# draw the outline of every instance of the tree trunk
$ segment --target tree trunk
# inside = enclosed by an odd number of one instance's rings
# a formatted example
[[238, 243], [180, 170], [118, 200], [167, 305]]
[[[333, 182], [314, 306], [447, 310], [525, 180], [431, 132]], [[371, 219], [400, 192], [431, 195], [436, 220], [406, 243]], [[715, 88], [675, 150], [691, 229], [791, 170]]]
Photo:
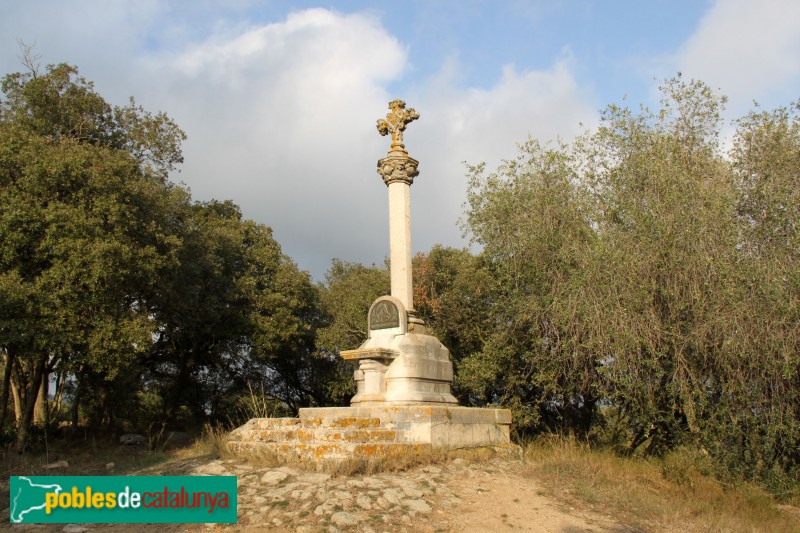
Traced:
[[80, 398], [82, 390], [82, 379], [80, 374], [76, 374], [76, 387], [75, 392], [72, 399], [72, 403], [70, 407], [71, 423], [73, 429], [76, 430], [78, 429], [79, 421], [79, 410]]
[[183, 397], [190, 383], [190, 377], [192, 372], [193, 364], [188, 360], [190, 356], [184, 355], [181, 359], [180, 368], [172, 387], [165, 399], [163, 410], [163, 416], [165, 421], [169, 424], [174, 424]]
[[12, 352], [7, 352], [5, 358], [5, 366], [3, 376], [3, 384], [2, 393], [0, 396], [0, 432], [5, 425], [7, 415], [9, 396], [9, 390], [11, 386], [11, 375], [14, 362], [14, 358]]
[[50, 420], [58, 420], [63, 397], [63, 392], [65, 384], [65, 373], [63, 370], [57, 373], [56, 378], [55, 388], [53, 401], [51, 404], [51, 408], [48, 416]]
[[21, 419], [18, 428], [15, 449], [16, 453], [23, 453], [25, 449], [32, 424], [34, 416], [34, 412], [38, 396], [38, 392], [41, 386], [46, 360], [46, 356], [36, 361], [30, 376], [30, 381], [25, 396]]
[[47, 371], [43, 369], [42, 376], [42, 380], [37, 395], [34, 413], [34, 423], [46, 427], [49, 421], [49, 375]]
[[22, 400], [20, 395], [19, 386], [13, 378], [10, 383], [14, 404], [15, 420], [18, 425], [22, 417]]

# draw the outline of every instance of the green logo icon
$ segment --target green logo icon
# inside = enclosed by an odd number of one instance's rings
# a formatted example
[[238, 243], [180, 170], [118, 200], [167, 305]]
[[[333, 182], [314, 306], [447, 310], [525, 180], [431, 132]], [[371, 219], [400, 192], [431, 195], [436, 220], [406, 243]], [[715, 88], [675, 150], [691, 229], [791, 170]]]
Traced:
[[233, 476], [15, 476], [10, 478], [10, 523], [235, 523], [237, 511], [237, 478]]

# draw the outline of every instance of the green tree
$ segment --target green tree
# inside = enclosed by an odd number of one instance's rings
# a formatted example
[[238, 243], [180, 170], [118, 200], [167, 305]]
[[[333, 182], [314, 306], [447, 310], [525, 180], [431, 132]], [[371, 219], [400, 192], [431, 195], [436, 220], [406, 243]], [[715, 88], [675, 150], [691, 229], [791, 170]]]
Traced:
[[726, 303], [736, 290], [736, 222], [732, 208], [733, 196], [728, 180], [728, 169], [717, 148], [719, 112], [725, 102], [701, 83], [674, 78], [662, 85], [662, 108], [656, 113], [643, 108], [639, 115], [626, 108], [609, 105], [598, 132], [583, 145], [585, 160], [594, 162], [584, 175], [594, 194], [598, 239], [587, 273], [581, 309], [591, 340], [591, 348], [603, 359], [603, 387], [610, 401], [626, 418], [631, 433], [625, 447], [630, 453], [646, 442], [652, 454], [679, 444], [689, 433], [697, 434], [724, 377], [720, 372], [739, 357], [729, 350], [722, 350], [730, 323]]
[[467, 356], [459, 365], [458, 384], [484, 402], [496, 402], [513, 408], [517, 428], [523, 431], [543, 427], [589, 431], [598, 398], [595, 374], [598, 363], [595, 356], [585, 348], [581, 329], [572, 318], [574, 314], [570, 307], [572, 290], [583, 275], [587, 252], [595, 237], [588, 217], [586, 196], [576, 185], [577, 176], [572, 156], [563, 145], [548, 150], [530, 139], [521, 149], [518, 159], [505, 162], [496, 172], [487, 174], [483, 165], [470, 168], [466, 224], [474, 242], [481, 244], [491, 283], [486, 283], [490, 320], [481, 349]]
[[180, 145], [186, 138], [185, 133], [164, 113], [151, 114], [136, 104], [132, 97], [128, 106], [111, 106], [94, 90], [93, 83], [80, 76], [77, 68], [68, 64], [49, 65], [44, 73], [40, 73], [27, 54], [26, 63], [31, 67], [28, 72], [7, 74], [3, 79], [2, 90], [5, 95], [0, 111], [3, 122], [13, 123], [33, 134], [55, 141], [68, 138], [84, 143], [104, 146], [126, 152], [138, 162], [142, 170], [165, 181], [168, 173], [183, 161]]
[[[416, 254], [413, 261], [414, 299], [417, 315], [425, 321], [431, 332], [450, 350], [453, 361], [455, 375], [459, 376], [462, 362], [471, 355], [480, 352], [495, 330], [493, 319], [493, 305], [499, 291], [499, 282], [490, 269], [484, 255], [474, 255], [465, 249], [457, 249], [436, 245], [427, 253]], [[470, 397], [471, 386], [463, 387], [460, 380], [456, 379], [454, 393], [463, 404], [480, 404], [485, 402], [484, 396]]]
[[390, 293], [390, 279], [388, 267], [369, 267], [356, 263], [350, 263], [335, 259], [327, 273], [324, 284], [320, 287], [322, 308], [327, 316], [327, 325], [319, 330], [317, 346], [321, 356], [331, 361], [334, 369], [329, 381], [325, 386], [331, 401], [337, 405], [346, 405], [356, 392], [352, 374], [353, 368], [339, 357], [340, 351], [354, 349], [361, 345], [367, 338], [367, 314], [370, 306], [376, 298]]
[[[113, 374], [119, 365], [147, 348], [152, 325], [145, 299], [160, 271], [168, 266], [177, 243], [167, 232], [159, 231], [159, 224], [168, 215], [163, 209], [168, 192], [160, 181], [149, 176], [146, 164], [129, 153], [102, 142], [100, 132], [105, 115], [97, 108], [98, 98], [80, 78], [71, 80], [78, 93], [62, 85], [64, 73], [73, 71], [64, 66], [50, 67], [46, 74], [12, 75], [4, 79], [3, 90], [9, 97], [0, 103], [0, 237], [3, 241], [0, 263], [4, 301], [0, 303], [2, 343], [7, 358], [6, 369], [15, 380], [22, 405], [17, 447], [22, 449], [30, 426], [37, 395], [51, 370], [83, 363]], [[51, 117], [39, 109], [40, 100], [50, 98], [64, 105]], [[70, 106], [58, 100], [59, 96], [71, 100]], [[59, 89], [53, 94], [49, 93], [54, 83]], [[48, 131], [47, 118], [55, 121]], [[67, 128], [63, 124], [75, 122], [75, 127]]]
[[152, 348], [126, 376], [136, 375], [149, 394], [149, 401], [159, 405], [163, 423], [176, 426], [194, 425], [208, 418], [226, 422], [237, 415], [237, 398], [251, 390], [259, 391], [270, 404], [283, 406], [287, 414], [301, 407], [325, 403], [324, 384], [329, 364], [315, 352], [316, 332], [322, 322], [318, 290], [309, 277], [284, 255], [268, 227], [244, 219], [238, 207], [231, 202], [194, 203], [172, 213], [182, 245], [177, 254], [177, 266], [160, 276], [158, 293], [151, 300], [151, 310], [156, 332]]
[[728, 395], [737, 411], [728, 416], [725, 427], [734, 427], [737, 431], [719, 432], [715, 449], [731, 468], [738, 469], [775, 481], [775, 472], [794, 472], [795, 480], [800, 474], [800, 329], [800, 180], [800, 101], [788, 106], [769, 111], [753, 111], [739, 121], [731, 152], [733, 185], [737, 193], [736, 211], [740, 221], [741, 298], [734, 317], [737, 326], [728, 342], [742, 354], [739, 367], [735, 369], [739, 385], [735, 395]]
[[186, 137], [164, 113], [153, 115], [134, 105], [112, 108], [72, 66], [58, 65], [5, 76], [0, 105], [0, 283], [0, 347], [6, 360], [3, 393], [16, 389], [20, 411], [18, 447], [24, 446], [36, 400], [51, 371], [71, 376], [73, 422], [78, 423], [79, 407], [90, 424], [142, 428], [158, 419], [169, 425], [227, 416], [228, 400], [253, 385], [290, 410], [327, 401], [325, 380], [337, 365], [315, 349], [316, 331], [324, 322], [318, 287], [281, 250], [268, 227], [243, 219], [239, 208], [231, 202], [192, 203], [188, 191], [167, 182], [167, 174], [181, 161], [180, 142]]
[[[769, 112], [755, 111], [738, 122], [731, 153], [726, 157], [719, 148], [720, 113], [726, 101], [701, 82], [687, 82], [679, 76], [663, 83], [661, 108], [655, 111], [611, 105], [604, 111], [599, 129], [548, 150], [531, 140], [521, 147], [521, 156], [488, 175], [482, 165], [470, 168], [466, 225], [475, 242], [483, 246], [481, 269], [488, 271], [480, 306], [491, 319], [479, 343], [471, 343], [458, 367], [457, 381], [475, 399], [498, 402], [513, 408], [518, 427], [571, 430], [611, 443], [628, 453], [657, 454], [684, 444], [700, 446], [725, 467], [741, 474], [779, 482], [798, 470], [800, 367], [798, 335], [800, 291], [798, 181], [800, 166], [800, 130], [797, 104]], [[435, 295], [447, 294], [455, 270], [440, 261], [444, 274], [425, 273]], [[438, 321], [449, 319], [437, 301]]]
[[[250, 302], [249, 313], [252, 330], [247, 345], [250, 356], [256, 364], [257, 374], [269, 391], [294, 412], [301, 407], [326, 405], [329, 400], [328, 383], [335, 375], [338, 362], [316, 349], [318, 330], [325, 325], [325, 315], [319, 288], [313, 284], [307, 272], [299, 270], [294, 262], [282, 253], [267, 228], [250, 223], [246, 227], [248, 268], [241, 282], [247, 289], [243, 292]], [[270, 277], [264, 277], [264, 252], [275, 255], [274, 274]]]

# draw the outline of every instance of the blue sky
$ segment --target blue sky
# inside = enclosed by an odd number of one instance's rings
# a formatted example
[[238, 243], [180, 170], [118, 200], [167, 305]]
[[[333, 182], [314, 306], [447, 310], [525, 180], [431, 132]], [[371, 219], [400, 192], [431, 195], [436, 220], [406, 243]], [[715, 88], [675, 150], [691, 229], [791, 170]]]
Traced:
[[146, 109], [167, 111], [186, 130], [185, 163], [174, 179], [190, 187], [196, 200], [232, 199], [243, 208], [245, 216], [272, 227], [285, 252], [320, 280], [333, 258], [379, 264], [388, 253], [387, 191], [375, 169], [376, 161], [387, 152], [389, 142], [376, 133], [375, 120], [385, 115], [387, 102], [400, 96], [423, 115], [406, 133], [406, 148], [420, 163], [420, 174], [412, 188], [412, 239], [414, 251], [426, 251], [435, 243], [465, 246], [457, 220], [462, 212], [466, 183], [463, 162], [487, 161], [489, 168], [515, 155], [516, 145], [530, 135], [545, 141], [558, 137], [568, 139], [597, 124], [600, 110], [610, 103], [657, 105], [657, 81], [681, 71], [689, 78], [700, 78], [730, 97], [727, 119], [745, 114], [754, 99], [767, 108], [800, 98], [800, 4], [797, 0], [597, 1], [466, 1], [352, 2], [93, 0], [0, 0], [0, 64], [3, 74], [20, 70], [18, 38], [33, 44], [43, 63], [71, 62], [110, 102], [123, 105], [132, 94]]

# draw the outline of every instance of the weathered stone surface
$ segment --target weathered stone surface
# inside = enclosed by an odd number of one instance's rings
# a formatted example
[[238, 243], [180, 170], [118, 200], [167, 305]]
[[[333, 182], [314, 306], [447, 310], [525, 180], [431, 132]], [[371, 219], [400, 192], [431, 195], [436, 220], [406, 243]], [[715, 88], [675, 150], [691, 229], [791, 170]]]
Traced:
[[450, 389], [453, 377], [453, 370], [449, 352], [439, 340], [424, 332], [424, 326], [412, 323], [408, 327], [414, 326], [414, 331], [400, 332], [388, 330], [375, 330], [370, 332], [370, 336], [358, 349], [342, 352], [344, 359], [359, 361], [359, 367], [354, 374], [358, 391], [351, 401], [353, 407], [393, 405], [457, 405]]
[[361, 508], [367, 510], [372, 510], [372, 504], [371, 499], [367, 496], [362, 494], [362, 495], [357, 496], [356, 500], [356, 504]]
[[400, 99], [394, 99], [388, 106], [391, 112], [386, 115], [386, 119], [378, 119], [377, 124], [378, 131], [383, 137], [390, 133], [392, 142], [391, 150], [401, 150], [404, 148], [403, 139], [403, 133], [409, 123], [419, 118], [420, 114], [413, 108], [406, 109], [406, 102]]
[[[315, 460], [358, 458], [364, 459], [428, 454], [435, 450], [488, 446], [513, 448], [509, 440], [510, 411], [502, 409], [484, 409], [447, 406], [376, 406], [366, 407], [301, 409], [299, 417], [291, 422], [269, 423], [256, 418], [230, 433], [228, 440], [229, 449], [237, 453], [265, 453], [293, 459]], [[299, 474], [288, 469], [286, 475]]]
[[324, 473], [304, 473], [299, 479], [300, 481], [310, 483], [323, 483], [331, 478], [330, 474]]
[[85, 526], [77, 524], [70, 524], [65, 526], [60, 530], [64, 533], [84, 533], [90, 530]]
[[143, 445], [147, 443], [147, 439], [144, 435], [138, 434], [125, 434], [120, 437], [120, 444], [130, 446], [134, 446]]
[[401, 501], [403, 505], [410, 510], [421, 513], [429, 513], [432, 509], [428, 503], [421, 499], [405, 499]]
[[270, 485], [274, 486], [279, 484], [285, 480], [289, 477], [286, 472], [278, 471], [268, 471], [262, 476], [260, 480], [262, 484]]
[[353, 526], [357, 524], [358, 522], [355, 517], [351, 513], [342, 511], [332, 514], [331, 518], [331, 522], [336, 525], [342, 527]]
[[194, 472], [201, 475], [224, 475], [228, 474], [228, 471], [224, 464], [220, 460], [216, 460], [197, 468]]
[[[318, 531], [320, 523], [326, 523], [343, 531], [374, 531], [397, 530], [396, 524], [414, 524], [416, 515], [430, 512], [433, 506], [426, 498], [408, 496], [423, 494], [434, 487], [441, 487], [440, 483], [418, 469], [413, 473], [399, 475], [386, 473], [354, 478], [333, 477], [323, 473], [307, 473], [288, 467], [254, 469], [241, 475], [239, 485], [239, 518], [237, 527], [252, 528], [276, 527], [280, 529], [300, 531]], [[194, 474], [224, 466], [230, 471], [238, 471], [241, 466], [235, 463], [218, 462], [194, 468]], [[455, 479], [460, 478], [462, 468], [447, 472]], [[262, 480], [283, 480], [277, 485], [262, 483]], [[442, 490], [441, 495], [445, 496], [451, 492]], [[368, 487], [381, 487], [377, 491]]]

